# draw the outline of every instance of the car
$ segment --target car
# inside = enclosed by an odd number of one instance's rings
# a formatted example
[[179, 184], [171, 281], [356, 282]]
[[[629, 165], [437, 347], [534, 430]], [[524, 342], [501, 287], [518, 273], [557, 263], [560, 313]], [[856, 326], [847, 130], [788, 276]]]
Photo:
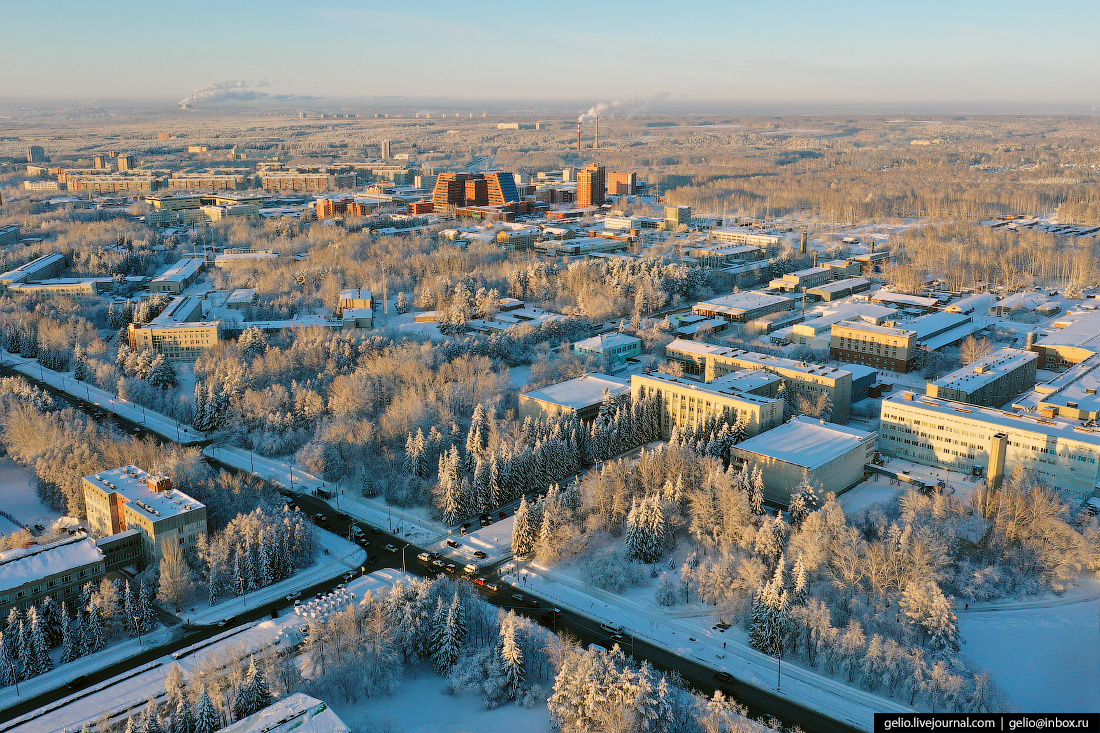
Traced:
[[67, 689], [72, 690], [82, 689], [83, 687], [87, 686], [91, 679], [89, 675], [82, 675], [73, 679], [66, 685]]
[[371, 545], [370, 541], [363, 537], [359, 537], [355, 540], [360, 546], [365, 548]]
[[427, 552], [422, 552], [417, 555], [417, 559], [423, 562], [429, 562], [432, 558], [431, 553]]
[[379, 560], [379, 555], [368, 555], [366, 562], [369, 564], [376, 564]]
[[485, 527], [491, 524], [492, 522], [491, 518], [484, 518], [484, 517], [479, 519], [480, 525], [481, 527]]
[[619, 644], [621, 647], [625, 642], [625, 637], [620, 634], [614, 634], [608, 637], [608, 641], [614, 644]]
[[466, 522], [461, 525], [461, 529], [464, 530], [468, 531], [471, 527], [471, 523], [470, 522]]
[[225, 618], [218, 620], [217, 624], [219, 627], [223, 627], [227, 625], [228, 621], [229, 620]]
[[457, 565], [453, 563], [445, 563], [444, 570], [449, 573], [457, 573], [458, 569]]
[[527, 601], [530, 607], [537, 608], [541, 608], [541, 602], [537, 599], [532, 598]]
[[473, 577], [473, 581], [476, 585], [483, 586], [484, 586], [486, 582], [486, 579], [482, 577], [475, 577], [474, 579]]
[[34, 527], [37, 531], [45, 531], [46, 527], [42, 524], [35, 524]]
[[301, 606], [302, 604], [302, 602], [299, 598], [298, 600], [294, 600], [294, 606], [297, 607]]
[[489, 591], [493, 592], [497, 592], [500, 590], [500, 586], [496, 582], [490, 581], [485, 582], [485, 586]]
[[460, 535], [465, 537], [468, 533], [468, 528], [464, 526], [460, 528]]
[[714, 678], [719, 681], [727, 683], [732, 683], [736, 680], [731, 674], [725, 671], [719, 671], [714, 673]]
[[355, 577], [355, 573], [350, 571], [343, 575], [344, 580], [347, 581], [352, 579]]
[[473, 575], [479, 572], [479, 567], [475, 564], [471, 563], [465, 565], [462, 571], [468, 575]]
[[519, 602], [523, 602], [526, 601], [526, 597], [520, 593], [511, 593], [511, 598]]
[[506, 511], [502, 510], [501, 509], [498, 513], [498, 517], [501, 519], [505, 519], [508, 515]]
[[436, 568], [443, 568], [446, 563], [442, 560], [437, 558], [431, 561], [431, 565]]
[[381, 530], [380, 529], [376, 527], [370, 526], [368, 529], [369, 532], [373, 534], [381, 534]]
[[293, 591], [286, 596], [286, 600], [292, 601], [301, 597], [300, 591]]
[[484, 523], [491, 522], [492, 518], [491, 514], [487, 513], [483, 513], [485, 514], [480, 515], [479, 519]]
[[446, 541], [446, 545], [452, 548], [456, 549], [460, 547], [459, 543], [453, 539], [449, 539]]
[[388, 552], [395, 553], [399, 552], [399, 548], [397, 548], [393, 543], [385, 545], [385, 548]]
[[473, 553], [474, 558], [485, 559], [487, 558], [487, 554], [483, 551], [478, 550]]

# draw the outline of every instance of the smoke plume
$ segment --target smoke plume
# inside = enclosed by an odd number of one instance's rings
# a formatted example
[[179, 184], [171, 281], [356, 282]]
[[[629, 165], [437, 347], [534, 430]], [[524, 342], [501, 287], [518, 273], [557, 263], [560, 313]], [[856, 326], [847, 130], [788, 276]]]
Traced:
[[178, 106], [182, 108], [203, 103], [219, 102], [229, 100], [245, 101], [259, 99], [269, 96], [266, 92], [256, 91], [256, 87], [265, 87], [269, 84], [265, 81], [254, 82], [241, 80], [230, 80], [209, 85], [195, 90], [179, 102]]

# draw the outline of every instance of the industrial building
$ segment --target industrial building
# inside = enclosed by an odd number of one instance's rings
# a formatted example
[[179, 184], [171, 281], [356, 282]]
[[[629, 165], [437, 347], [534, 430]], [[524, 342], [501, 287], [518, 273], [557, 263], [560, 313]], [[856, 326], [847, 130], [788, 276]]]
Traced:
[[784, 400], [773, 398], [781, 378], [766, 372], [747, 370], [728, 375], [704, 384], [687, 379], [659, 373], [631, 376], [631, 392], [635, 401], [651, 397], [656, 399], [660, 416], [660, 433], [663, 439], [669, 439], [673, 428], [700, 427], [711, 417], [722, 417], [731, 425], [742, 419], [749, 437], [771, 429], [782, 423], [784, 412]]
[[71, 605], [85, 583], [97, 583], [106, 574], [106, 561], [104, 553], [92, 538], [82, 533], [50, 543], [22, 548], [15, 548], [0, 552], [0, 615], [6, 616], [12, 608], [24, 609], [50, 595], [58, 601], [68, 601]]
[[624, 398], [631, 393], [631, 384], [627, 380], [600, 373], [590, 373], [563, 382], [519, 395], [518, 416], [521, 421], [529, 416], [535, 419], [542, 417], [550, 417], [569, 412], [575, 413], [579, 419], [587, 421], [595, 418], [607, 392], [614, 398]]
[[145, 562], [157, 562], [162, 556], [164, 543], [173, 543], [185, 551], [195, 546], [199, 538], [207, 533], [206, 506], [178, 490], [173, 489], [169, 478], [161, 474], [151, 474], [137, 467], [130, 465], [82, 478], [89, 525], [96, 536], [105, 537], [130, 529], [140, 531]]
[[786, 423], [731, 447], [731, 464], [737, 466], [749, 465], [761, 468], [765, 500], [787, 507], [792, 492], [805, 477], [822, 492], [841, 493], [862, 480], [865, 474], [865, 466], [872, 461], [875, 451], [876, 433], [840, 426], [800, 415]]
[[744, 323], [775, 312], [793, 310], [795, 300], [783, 296], [755, 291], [746, 291], [712, 299], [695, 305], [692, 310], [693, 314], [713, 318], [719, 318], [726, 321]]
[[1018, 466], [1033, 471], [1050, 486], [1074, 492], [1084, 498], [1096, 495], [1100, 453], [1100, 428], [1091, 428], [1028, 413], [1017, 413], [924, 396], [910, 391], [903, 391], [885, 398], [882, 403], [878, 447], [880, 453], [927, 465], [984, 477], [995, 488]]
[[928, 384], [927, 391], [928, 396], [990, 407], [1001, 407], [1019, 395], [1030, 390], [1035, 386], [1038, 355], [1033, 352], [1004, 348], [992, 354], [960, 368]]

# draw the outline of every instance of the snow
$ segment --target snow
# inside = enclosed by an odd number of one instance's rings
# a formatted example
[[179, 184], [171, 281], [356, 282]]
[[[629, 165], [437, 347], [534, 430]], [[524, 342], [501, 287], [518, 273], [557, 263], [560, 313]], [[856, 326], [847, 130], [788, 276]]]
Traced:
[[[430, 549], [441, 553], [451, 559], [464, 564], [490, 565], [509, 558], [511, 554], [511, 544], [514, 520], [514, 514], [504, 519], [472, 532], [464, 536], [455, 535], [440, 539]], [[457, 549], [446, 545], [446, 538], [460, 544]], [[472, 554], [479, 550], [486, 553], [487, 558], [477, 558]]]
[[836, 499], [844, 510], [846, 515], [851, 516], [874, 504], [896, 501], [902, 490], [897, 486], [890, 485], [888, 477], [878, 474], [873, 475], [841, 495]]
[[1100, 691], [1100, 614], [1098, 610], [1100, 582], [1093, 578], [1087, 578], [1064, 598], [1050, 596], [1029, 601], [1004, 603], [997, 607], [972, 608], [958, 611], [959, 623], [965, 657], [989, 671], [1011, 700], [1022, 712], [1095, 712], [1100, 705], [1097, 696]]
[[810, 707], [825, 715], [867, 731], [873, 730], [873, 713], [878, 712], [903, 712], [912, 709], [885, 698], [851, 687], [790, 662], [784, 665], [782, 689], [777, 689], [777, 663], [775, 659], [748, 646], [743, 635], [716, 630], [709, 615], [689, 617], [660, 610], [653, 603], [631, 599], [589, 586], [568, 574], [531, 563], [520, 563], [515, 575], [507, 576], [505, 580], [521, 587], [523, 592], [602, 623], [623, 627], [623, 633], [643, 639], [683, 657], [689, 657], [715, 670], [724, 670], [751, 685]]
[[[318, 563], [303, 569], [286, 579], [242, 596], [224, 600], [213, 606], [206, 601], [197, 604], [190, 610], [177, 615], [182, 619], [193, 624], [211, 624], [225, 618], [231, 618], [294, 592], [340, 576], [349, 571], [357, 571], [364, 564], [367, 554], [364, 549], [332, 533], [318, 529], [315, 536], [322, 548], [328, 550], [328, 554], [318, 553]], [[206, 595], [200, 592], [201, 598]]]
[[522, 397], [578, 410], [598, 404], [603, 400], [605, 390], [609, 391], [614, 398], [630, 392], [630, 381], [598, 373], [589, 373], [578, 377], [525, 393]]
[[425, 675], [417, 679], [405, 678], [394, 695], [386, 697], [365, 699], [354, 703], [346, 703], [337, 699], [328, 701], [333, 710], [352, 728], [360, 730], [371, 730], [369, 723], [392, 722], [395, 728], [403, 733], [513, 733], [518, 730], [527, 733], [548, 733], [551, 729], [549, 712], [545, 702], [527, 710], [513, 703], [491, 710], [486, 710], [482, 696], [474, 694], [450, 695], [444, 692], [446, 680], [425, 669]]
[[798, 416], [787, 423], [753, 437], [737, 445], [737, 449], [811, 469], [817, 468], [861, 448], [869, 439], [873, 440], [874, 434], [869, 432], [813, 419], [805, 416]]
[[104, 555], [94, 540], [86, 536], [65, 539], [45, 545], [34, 545], [28, 548], [11, 549], [0, 553], [0, 593], [12, 591], [30, 583], [71, 570], [83, 568], [104, 561]]
[[292, 731], [299, 733], [349, 733], [349, 729], [332, 709], [320, 700], [301, 693], [294, 693], [249, 716], [238, 721], [223, 729], [220, 733], [288, 733]]
[[11, 521], [0, 515], [0, 533], [6, 533], [23, 526], [32, 526], [39, 523], [48, 526], [55, 520], [61, 517], [60, 513], [48, 508], [36, 494], [34, 473], [24, 468], [11, 459], [7, 457], [0, 459], [0, 508], [20, 521], [21, 525], [10, 527]]

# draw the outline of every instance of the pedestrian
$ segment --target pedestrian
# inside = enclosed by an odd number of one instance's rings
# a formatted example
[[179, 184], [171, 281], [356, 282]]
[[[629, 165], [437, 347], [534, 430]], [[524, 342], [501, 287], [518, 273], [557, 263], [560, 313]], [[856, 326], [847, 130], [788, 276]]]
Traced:
[[727, 648], [726, 647], [726, 642], [723, 642], [723, 649]]

